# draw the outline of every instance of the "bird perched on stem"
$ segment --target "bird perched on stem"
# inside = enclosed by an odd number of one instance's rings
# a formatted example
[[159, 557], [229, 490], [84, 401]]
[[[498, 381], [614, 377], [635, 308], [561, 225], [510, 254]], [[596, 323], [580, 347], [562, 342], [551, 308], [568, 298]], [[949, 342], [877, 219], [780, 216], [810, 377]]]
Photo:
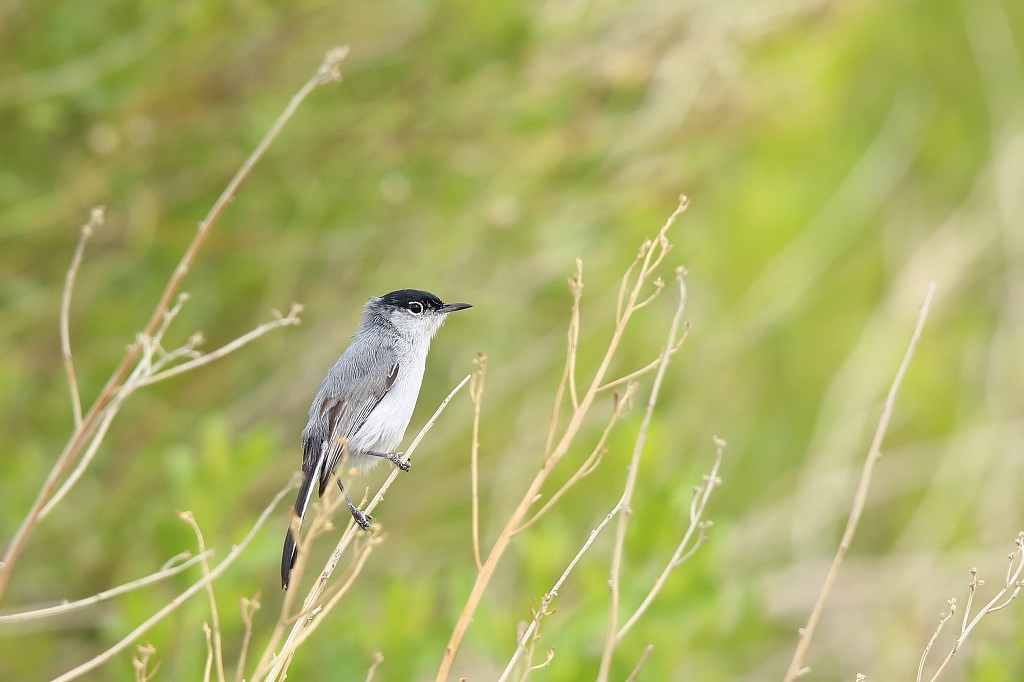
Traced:
[[450, 313], [472, 307], [465, 303], [444, 303], [435, 295], [422, 290], [404, 289], [369, 299], [351, 343], [326, 375], [310, 407], [308, 421], [302, 433], [303, 478], [294, 507], [298, 522], [290, 527], [285, 539], [281, 568], [282, 587], [287, 589], [297, 556], [297, 530], [311, 498], [315, 483], [321, 497], [332, 481], [336, 481], [357, 524], [364, 529], [368, 528], [371, 518], [355, 506], [349, 498], [336, 471], [342, 462], [351, 467], [365, 470], [386, 459], [407, 472], [410, 466], [403, 453], [393, 451], [400, 444], [412, 416], [423, 378], [426, 358], [431, 340]]

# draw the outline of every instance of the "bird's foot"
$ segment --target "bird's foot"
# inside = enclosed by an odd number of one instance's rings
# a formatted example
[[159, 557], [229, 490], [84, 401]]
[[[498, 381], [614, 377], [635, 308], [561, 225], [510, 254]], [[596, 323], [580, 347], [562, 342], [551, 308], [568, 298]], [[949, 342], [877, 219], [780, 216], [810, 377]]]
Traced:
[[398, 453], [390, 453], [386, 455], [386, 458], [402, 471], [408, 473], [411, 469], [411, 462], [402, 458], [406, 457], [404, 452]]
[[370, 526], [370, 522], [372, 521], [372, 517], [350, 503], [349, 505], [349, 509], [357, 525], [364, 530], [368, 530]]

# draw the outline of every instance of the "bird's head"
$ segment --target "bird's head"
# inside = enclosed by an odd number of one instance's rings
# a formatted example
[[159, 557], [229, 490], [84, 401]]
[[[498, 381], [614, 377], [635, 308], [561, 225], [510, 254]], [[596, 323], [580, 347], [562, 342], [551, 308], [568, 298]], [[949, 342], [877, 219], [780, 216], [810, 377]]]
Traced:
[[402, 335], [408, 338], [429, 340], [441, 326], [449, 313], [473, 307], [466, 303], [445, 303], [435, 295], [427, 291], [412, 289], [403, 289], [388, 293], [380, 297], [371, 298], [367, 305], [367, 310], [374, 312], [388, 319]]

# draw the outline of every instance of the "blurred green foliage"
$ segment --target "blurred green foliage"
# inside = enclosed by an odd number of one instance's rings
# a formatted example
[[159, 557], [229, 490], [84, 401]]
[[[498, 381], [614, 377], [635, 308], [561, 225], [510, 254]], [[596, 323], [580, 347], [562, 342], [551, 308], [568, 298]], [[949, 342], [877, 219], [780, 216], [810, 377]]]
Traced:
[[[1020, 523], [1024, 309], [1024, 4], [1010, 0], [689, 2], [156, 2], [13, 2], [0, 7], [0, 409], [0, 537], [6, 545], [73, 427], [56, 331], [60, 291], [78, 232], [93, 204], [108, 206], [108, 222], [88, 246], [70, 320], [80, 385], [87, 405], [145, 321], [194, 230], [226, 182], [330, 46], [351, 44], [343, 82], [317, 90], [299, 111], [217, 224], [184, 284], [192, 298], [172, 330], [171, 347], [201, 329], [213, 349], [298, 300], [307, 305], [302, 327], [280, 330], [206, 369], [145, 389], [129, 401], [85, 478], [33, 535], [1, 604], [2, 610], [87, 596], [151, 572], [195, 541], [173, 510], [190, 509], [222, 558], [299, 463], [298, 437], [314, 387], [346, 342], [366, 296], [412, 285], [477, 306], [451, 321], [435, 341], [416, 420], [419, 425], [483, 350], [490, 358], [481, 447], [483, 544], [493, 538], [536, 468], [561, 365], [569, 306], [565, 279], [581, 256], [585, 281], [580, 377], [593, 370], [608, 340], [618, 279], [644, 237], [655, 233], [684, 191], [693, 203], [676, 228], [670, 264], [687, 266], [692, 333], [670, 368], [640, 474], [624, 573], [623, 609], [639, 603], [683, 531], [692, 486], [710, 466], [713, 433], [729, 440], [722, 486], [711, 501], [712, 540], [679, 571], [616, 655], [612, 678], [625, 679], [648, 644], [655, 645], [641, 680], [756, 680], [781, 678], [842, 529], [860, 463], [929, 279], [939, 282], [933, 313], [899, 399], [867, 509], [808, 660], [818, 679], [909, 678], [949, 596], [964, 598], [971, 565], [994, 587]], [[471, 408], [463, 395], [450, 408], [377, 513], [388, 535], [343, 606], [295, 658], [293, 679], [362, 679], [376, 649], [384, 653], [377, 680], [430, 679], [475, 575], [470, 539], [468, 460]], [[515, 540], [470, 629], [454, 672], [471, 680], [495, 679], [513, 651], [516, 630], [620, 493], [640, 414], [638, 408], [614, 434], [604, 463], [540, 523]], [[47, 679], [104, 650], [196, 579], [194, 571], [97, 607], [24, 627], [0, 626], [0, 680]], [[609, 533], [582, 561], [542, 626], [538, 654], [555, 647], [554, 660], [535, 679], [586, 680], [595, 676], [606, 622]], [[216, 587], [229, 666], [241, 641], [238, 598], [261, 592], [253, 649], [260, 652], [281, 606], [276, 567], [287, 516], [283, 507]], [[944, 679], [1019, 680], [1024, 620], [1016, 605], [978, 627]], [[199, 596], [149, 632], [166, 680], [199, 678], [205, 658], [201, 622], [210, 616]], [[638, 318], [614, 367], [626, 373], [656, 357], [675, 302], [668, 291]], [[131, 679], [130, 658], [124, 654], [89, 679]], [[580, 447], [589, 447], [611, 405], [601, 404]]]

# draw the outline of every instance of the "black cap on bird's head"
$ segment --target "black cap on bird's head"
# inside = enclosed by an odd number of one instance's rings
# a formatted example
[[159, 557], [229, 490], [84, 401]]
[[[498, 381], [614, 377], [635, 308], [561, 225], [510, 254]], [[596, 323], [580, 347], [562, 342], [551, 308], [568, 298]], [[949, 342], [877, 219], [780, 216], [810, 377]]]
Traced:
[[378, 299], [380, 305], [388, 308], [405, 310], [417, 316], [424, 313], [445, 314], [473, 307], [468, 303], [444, 303], [435, 295], [426, 291], [414, 289], [404, 289], [387, 293]]

